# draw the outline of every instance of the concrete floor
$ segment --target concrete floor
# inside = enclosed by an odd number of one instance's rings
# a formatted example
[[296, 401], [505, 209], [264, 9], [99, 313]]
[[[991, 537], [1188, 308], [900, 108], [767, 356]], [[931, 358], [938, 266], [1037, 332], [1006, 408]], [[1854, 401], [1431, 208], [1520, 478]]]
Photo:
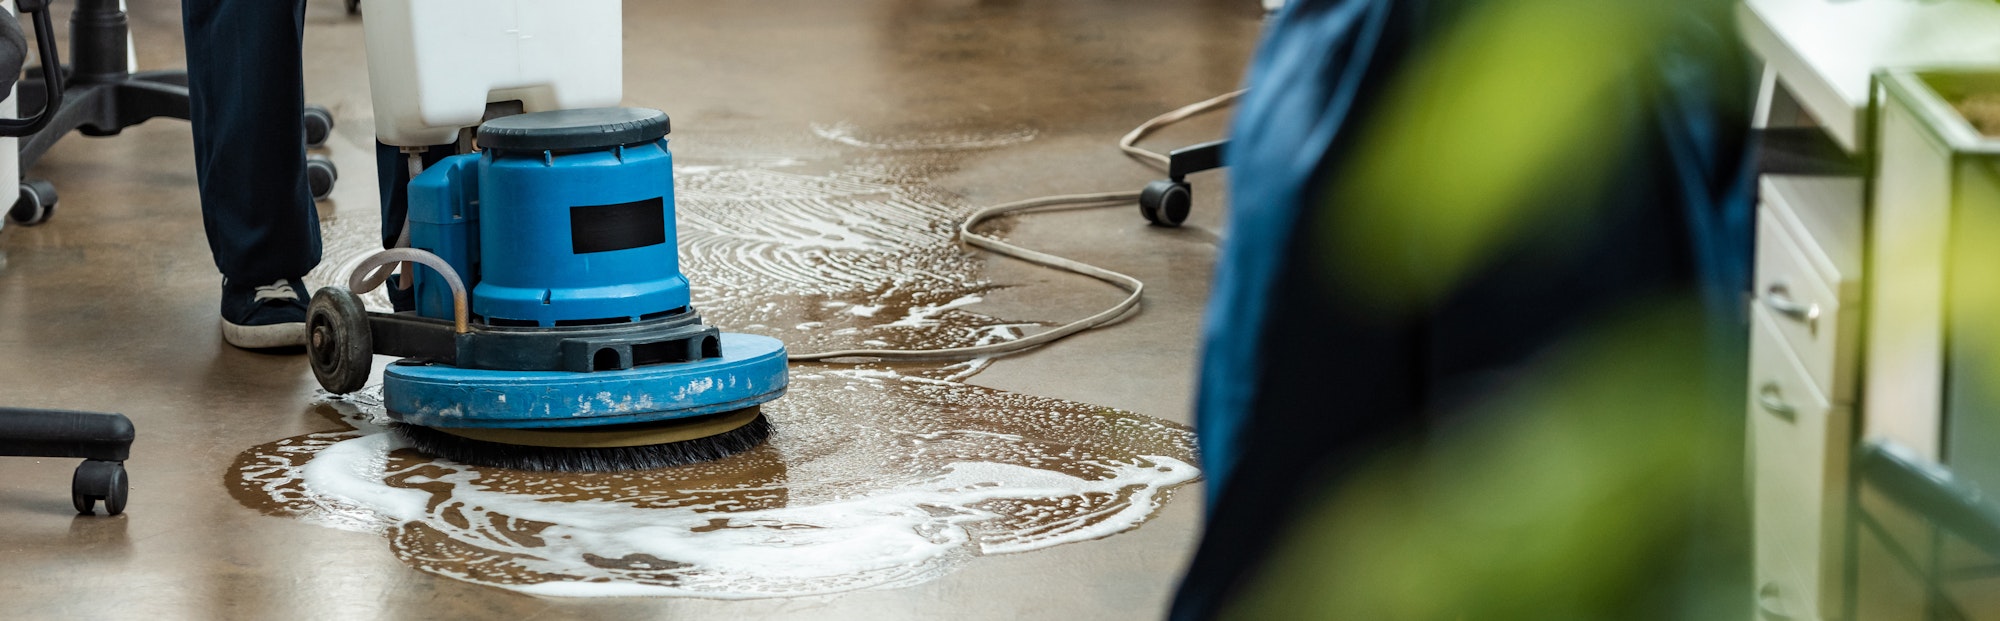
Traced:
[[[61, 212], [47, 226], [0, 229], [0, 405], [126, 412], [141, 430], [129, 467], [134, 484], [126, 516], [73, 517], [67, 497], [71, 460], [0, 459], [0, 600], [8, 618], [935, 618], [1153, 618], [1162, 611], [1197, 535], [1199, 486], [1188, 486], [1143, 529], [1025, 554], [984, 557], [932, 582], [911, 587], [796, 599], [560, 599], [529, 596], [422, 573], [398, 561], [378, 535], [340, 531], [261, 514], [231, 499], [224, 483], [231, 460], [250, 447], [335, 426], [311, 410], [317, 388], [302, 356], [243, 352], [223, 344], [216, 326], [217, 276], [203, 241], [186, 123], [163, 119], [107, 139], [67, 138], [28, 175], [50, 179], [62, 190]], [[675, 152], [685, 163], [749, 149], [776, 155], [826, 148], [813, 129], [843, 122], [884, 136], [1031, 135], [1024, 143], [966, 152], [923, 181], [968, 206], [1056, 193], [1137, 189], [1156, 174], [1118, 154], [1114, 139], [1146, 117], [1235, 88], [1258, 31], [1259, 8], [1242, 0], [1125, 0], [1089, 3], [944, 0], [693, 2], [643, 0], [625, 4], [625, 90], [628, 103], [666, 109], [674, 118]], [[1198, 176], [1197, 214], [1179, 230], [1147, 227], [1133, 208], [1059, 213], [1021, 219], [1007, 234], [1016, 241], [1133, 274], [1150, 285], [1143, 312], [1128, 321], [995, 363], [967, 383], [1115, 408], [1186, 424], [1197, 326], [1218, 235], [1221, 173]], [[341, 124], [328, 150], [345, 175], [334, 196], [318, 206], [328, 222], [365, 222], [375, 217], [371, 124], [360, 21], [324, 0], [307, 9], [307, 99], [330, 106]], [[1003, 287], [975, 310], [1011, 320], [1061, 321], [1080, 317], [1118, 299], [1115, 289], [993, 258], [982, 276]], [[177, 5], [133, 3], [141, 67], [182, 65]], [[1221, 119], [1206, 119], [1167, 131], [1149, 143], [1164, 149], [1220, 134]]]

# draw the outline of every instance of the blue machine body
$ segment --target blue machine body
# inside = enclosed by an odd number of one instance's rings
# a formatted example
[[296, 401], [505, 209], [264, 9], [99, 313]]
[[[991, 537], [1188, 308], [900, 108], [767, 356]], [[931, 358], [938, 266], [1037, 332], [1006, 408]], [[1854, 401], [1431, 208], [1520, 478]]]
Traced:
[[[478, 278], [478, 165], [481, 157], [478, 153], [448, 157], [412, 179], [407, 186], [410, 245], [437, 254], [451, 265], [467, 284], [477, 282]], [[450, 319], [453, 315], [453, 300], [451, 290], [443, 280], [421, 269], [414, 281], [419, 315], [436, 319]]]
[[[673, 215], [672, 159], [665, 138], [644, 144], [565, 154], [488, 151], [450, 157], [415, 177], [409, 185], [412, 246], [431, 249], [452, 264], [472, 287], [472, 313], [489, 321], [552, 327], [559, 323], [630, 320], [689, 306], [689, 283], [679, 271]], [[450, 291], [434, 283], [419, 291], [419, 313], [427, 317], [450, 318]]]
[[[673, 207], [672, 157], [667, 148], [665, 116], [656, 111], [618, 108], [509, 116], [514, 133], [493, 139], [505, 146], [443, 159], [408, 184], [410, 245], [437, 254], [453, 267], [468, 288], [475, 328], [556, 329], [641, 322], [691, 310], [688, 282], [679, 270]], [[591, 426], [699, 416], [755, 405], [781, 396], [787, 384], [785, 347], [769, 337], [723, 333], [718, 357], [591, 372], [490, 370], [436, 365], [393, 364], [384, 374], [385, 406], [399, 420], [425, 426], [470, 428]], [[448, 320], [454, 312], [451, 291], [440, 276], [420, 268], [415, 279], [417, 315]], [[608, 118], [601, 132], [590, 123]]]
[[478, 166], [482, 216], [478, 226], [482, 241], [480, 281], [473, 291], [473, 313], [489, 319], [531, 321], [551, 327], [559, 321], [590, 321], [616, 318], [629, 319], [689, 306], [689, 285], [678, 269], [677, 244], [671, 214], [673, 201], [672, 160], [664, 138], [643, 144], [563, 154], [484, 151]]

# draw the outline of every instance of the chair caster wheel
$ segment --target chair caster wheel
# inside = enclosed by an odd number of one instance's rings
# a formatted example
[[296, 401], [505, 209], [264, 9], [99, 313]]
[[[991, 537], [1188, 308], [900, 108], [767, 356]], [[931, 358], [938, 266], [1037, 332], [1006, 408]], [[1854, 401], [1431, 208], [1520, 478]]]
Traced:
[[1178, 227], [1187, 219], [1191, 205], [1191, 191], [1189, 183], [1169, 180], [1159, 180], [1148, 184], [1141, 193], [1139, 203], [1141, 213], [1152, 224], [1168, 227]]
[[52, 217], [58, 198], [56, 190], [51, 182], [44, 180], [31, 180], [21, 183], [17, 200], [9, 210], [8, 215], [11, 220], [22, 225], [31, 226], [42, 224]]
[[326, 287], [314, 294], [308, 306], [307, 327], [308, 333], [307, 356], [315, 377], [323, 388], [332, 393], [345, 394], [361, 389], [369, 378], [373, 353], [372, 330], [367, 313], [359, 296], [346, 288]]
[[309, 105], [304, 108], [302, 117], [306, 143], [309, 148], [317, 148], [325, 145], [335, 124], [333, 116], [328, 108], [318, 105]]
[[72, 499], [74, 508], [82, 515], [94, 514], [94, 507], [98, 500], [103, 501], [106, 515], [118, 515], [124, 510], [128, 493], [128, 482], [126, 472], [122, 462], [88, 460], [79, 465], [74, 474], [72, 484]]
[[315, 201], [324, 200], [330, 196], [338, 176], [337, 169], [331, 159], [316, 155], [307, 157], [306, 164], [306, 173], [310, 194]]

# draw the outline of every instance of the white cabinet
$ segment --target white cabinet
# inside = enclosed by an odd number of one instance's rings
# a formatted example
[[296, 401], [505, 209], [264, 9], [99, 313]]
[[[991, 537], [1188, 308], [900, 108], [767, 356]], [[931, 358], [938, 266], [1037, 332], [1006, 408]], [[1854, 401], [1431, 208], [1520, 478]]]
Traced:
[[1859, 322], [1862, 183], [1852, 178], [1766, 176], [1760, 185], [1755, 282], [1747, 420], [1754, 538], [1754, 574], [1759, 618], [1838, 619], [1847, 464], [1853, 437], [1856, 358]]
[[1798, 353], [1815, 385], [1834, 400], [1852, 401], [1855, 393], [1856, 359], [1860, 322], [1854, 320], [1861, 302], [1861, 181], [1855, 178], [1766, 176], [1761, 181], [1755, 283], [1758, 305], [1771, 312], [1787, 345]]
[[[1742, 0], [1736, 13], [1744, 42], [1766, 65], [1757, 125], [1802, 123], [1822, 130], [1848, 157], [1871, 163], [1872, 185], [1854, 179], [1766, 177], [1760, 186], [1748, 425], [1758, 604], [1757, 619], [1828, 619], [1844, 615], [1848, 473], [1855, 440], [1890, 442], [1951, 467], [2000, 472], [2000, 456], [1984, 461], [2000, 429], [1955, 429], [1946, 414], [1951, 408], [1948, 376], [1967, 366], [1946, 342], [1952, 286], [1951, 262], [1990, 272], [1993, 259], [1966, 261], [1962, 214], [1953, 211], [1970, 196], [2000, 196], [2000, 140], [1986, 139], [1953, 114], [1946, 101], [1930, 91], [1980, 84], [1989, 93], [2000, 72], [1906, 71], [1908, 67], [1991, 66], [2000, 56], [2000, 3], [1978, 1], [1838, 0]], [[1923, 609], [1902, 605], [1894, 618], [1919, 618]], [[1860, 273], [1865, 255], [1869, 274], [1864, 284]]]

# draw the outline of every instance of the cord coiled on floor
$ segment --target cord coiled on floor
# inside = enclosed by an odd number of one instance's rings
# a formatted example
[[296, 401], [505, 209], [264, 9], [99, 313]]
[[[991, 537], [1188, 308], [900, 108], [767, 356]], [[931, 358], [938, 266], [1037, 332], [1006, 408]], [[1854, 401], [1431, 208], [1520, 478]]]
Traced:
[[[1026, 248], [973, 232], [973, 228], [988, 220], [1012, 213], [1107, 207], [1131, 204], [1139, 199], [1140, 192], [1105, 192], [1040, 197], [991, 206], [972, 213], [958, 226], [958, 237], [964, 243], [1040, 266], [1083, 275], [1109, 283], [1129, 292], [1125, 298], [1111, 307], [1085, 318], [1015, 340], [972, 346], [928, 349], [849, 349], [788, 355], [792, 361], [826, 361], [845, 358], [863, 358], [881, 360], [922, 360], [975, 358], [1013, 353], [1047, 344], [1074, 334], [1113, 322], [1137, 308], [1144, 292], [1144, 283], [1132, 276], [1067, 258]], [[1135, 146], [1137, 141], [1152, 132], [1200, 114], [1225, 107], [1246, 91], [1238, 90], [1173, 110], [1142, 123], [1120, 139], [1119, 148], [1136, 159], [1166, 168], [1169, 156]]]

